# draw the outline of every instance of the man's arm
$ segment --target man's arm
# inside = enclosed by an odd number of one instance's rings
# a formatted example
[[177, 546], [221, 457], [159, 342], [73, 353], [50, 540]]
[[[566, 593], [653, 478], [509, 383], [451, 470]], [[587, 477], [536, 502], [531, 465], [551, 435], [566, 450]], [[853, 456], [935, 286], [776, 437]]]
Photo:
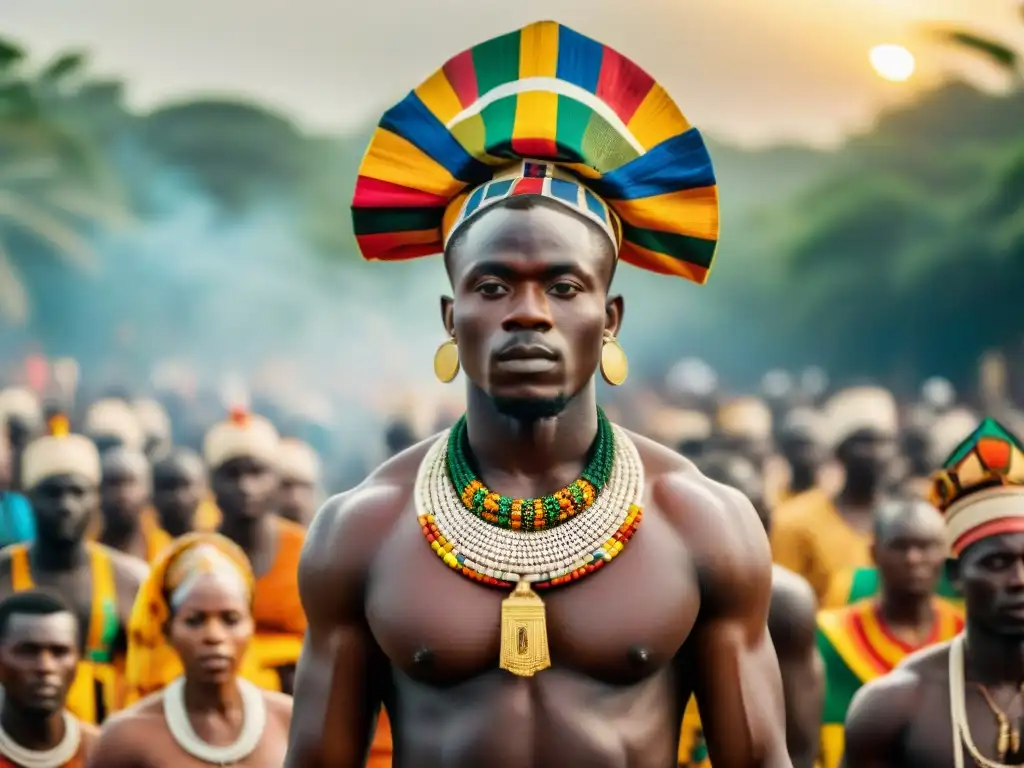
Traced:
[[702, 601], [698, 620], [688, 644], [692, 642], [696, 663], [694, 685], [711, 762], [717, 768], [793, 768], [786, 747], [784, 704], [779, 666], [767, 627], [771, 597], [772, 563], [767, 537], [752, 505], [741, 493], [723, 486], [709, 484], [679, 493], [675, 504], [688, 507], [702, 530], [696, 554], [700, 576]]
[[364, 766], [381, 701], [378, 651], [364, 617], [364, 586], [370, 558], [379, 544], [379, 532], [390, 518], [386, 507], [396, 503], [394, 490], [382, 485], [363, 486], [329, 500], [315, 517], [307, 536], [299, 566], [299, 591], [308, 626], [296, 672], [293, 716], [284, 768], [353, 768]]
[[98, 740], [84, 750], [85, 764], [89, 768], [149, 768], [150, 761], [146, 759], [146, 736], [150, 732], [145, 720], [138, 718], [130, 711], [114, 716], [105, 723]]
[[792, 572], [776, 567], [773, 572], [773, 594], [768, 624], [771, 637], [779, 660], [785, 703], [787, 747], [795, 768], [812, 768], [817, 758], [820, 736], [821, 718], [824, 699], [824, 667], [816, 644], [816, 602], [813, 590], [806, 581]]
[[845, 752], [842, 764], [845, 768], [888, 768], [901, 763], [901, 738], [911, 713], [916, 705], [917, 678], [915, 674], [900, 668], [865, 685], [856, 693], [847, 712], [845, 727]]

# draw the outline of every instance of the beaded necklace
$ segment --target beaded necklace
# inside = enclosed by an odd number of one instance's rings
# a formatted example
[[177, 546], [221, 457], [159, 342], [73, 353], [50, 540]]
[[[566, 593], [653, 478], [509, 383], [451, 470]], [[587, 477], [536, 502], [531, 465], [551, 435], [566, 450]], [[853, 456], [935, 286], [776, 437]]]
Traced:
[[447, 449], [447, 467], [452, 482], [459, 491], [462, 503], [473, 513], [489, 523], [505, 529], [531, 531], [554, 527], [589, 508], [608, 481], [615, 455], [615, 441], [611, 423], [599, 407], [597, 436], [589, 452], [589, 458], [579, 478], [563, 488], [542, 497], [531, 499], [515, 499], [492, 492], [478, 478], [472, 468], [469, 456], [468, 433], [465, 414], [458, 420], [449, 433]]
[[[497, 522], [498, 515], [484, 508], [497, 521], [493, 522], [464, 501], [466, 486], [456, 487], [450, 472], [451, 433], [440, 436], [425, 456], [419, 468], [414, 491], [416, 513], [424, 536], [439, 559], [466, 578], [498, 588], [515, 588], [512, 594], [502, 602], [500, 667], [520, 676], [530, 676], [550, 666], [544, 603], [534, 590], [568, 584], [600, 569], [620, 554], [642, 521], [643, 465], [634, 443], [625, 432], [605, 420], [613, 458], [595, 497], [583, 511], [563, 509], [549, 526], [544, 514], [544, 526], [514, 527], [511, 512], [515, 499], [508, 503], [508, 525]], [[601, 453], [596, 439], [593, 454]]]

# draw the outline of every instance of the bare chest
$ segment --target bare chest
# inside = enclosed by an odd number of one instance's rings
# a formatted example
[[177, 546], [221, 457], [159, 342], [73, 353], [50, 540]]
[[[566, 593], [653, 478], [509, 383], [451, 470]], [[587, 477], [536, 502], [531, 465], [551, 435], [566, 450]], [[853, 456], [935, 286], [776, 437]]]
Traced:
[[[639, 529], [622, 553], [605, 567], [570, 584], [542, 591], [552, 666], [602, 681], [627, 684], [647, 677], [670, 662], [693, 628], [699, 608], [698, 585], [687, 549], [657, 512], [647, 509]], [[413, 509], [407, 509], [375, 560], [367, 594], [366, 613], [371, 632], [392, 665], [413, 679], [430, 684], [456, 684], [496, 669], [501, 647], [501, 604], [510, 592], [475, 583], [445, 565], [425, 541]]]
[[[209, 768], [210, 764], [192, 756], [177, 743], [166, 728], [153, 729], [152, 737], [147, 737], [148, 754], [151, 759], [146, 768]], [[268, 724], [268, 728], [256, 749], [248, 756], [233, 764], [233, 768], [280, 768], [284, 761], [286, 749], [286, 735], [279, 726]]]
[[[954, 741], [950, 710], [950, 697], [947, 685], [933, 684], [923, 697], [916, 717], [907, 731], [905, 739], [901, 765], [925, 768], [955, 768], [954, 756], [957, 749], [961, 751], [964, 768], [971, 768], [979, 764], [972, 756], [970, 751], [962, 740]], [[1024, 749], [1012, 750], [1001, 760], [998, 755], [999, 728], [996, 718], [977, 692], [972, 690], [967, 693], [967, 710], [971, 739], [978, 752], [985, 758], [1009, 765], [1024, 765]], [[1020, 720], [1011, 719], [1010, 724], [1020, 731], [1024, 725]]]

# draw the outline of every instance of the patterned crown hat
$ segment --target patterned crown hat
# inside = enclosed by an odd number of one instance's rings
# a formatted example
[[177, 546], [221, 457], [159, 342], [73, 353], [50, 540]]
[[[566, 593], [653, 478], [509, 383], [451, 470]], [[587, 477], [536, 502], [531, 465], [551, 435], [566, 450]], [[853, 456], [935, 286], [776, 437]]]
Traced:
[[969, 545], [987, 537], [1012, 532], [1024, 532], [1024, 449], [1019, 440], [995, 420], [986, 417], [969, 436], [958, 445], [946, 461], [944, 467], [932, 477], [931, 502], [945, 514], [947, 528], [947, 539], [952, 556], [957, 557]]
[[542, 196], [567, 207], [598, 225], [613, 243], [620, 258], [638, 267], [703, 283], [707, 280], [717, 244], [719, 224], [718, 194], [711, 160], [700, 133], [692, 127], [663, 88], [636, 64], [610, 48], [552, 21], [541, 21], [480, 44], [456, 56], [383, 115], [362, 162], [352, 205], [355, 234], [362, 254], [368, 260], [399, 260], [439, 254], [459, 229], [492, 204], [516, 195]]

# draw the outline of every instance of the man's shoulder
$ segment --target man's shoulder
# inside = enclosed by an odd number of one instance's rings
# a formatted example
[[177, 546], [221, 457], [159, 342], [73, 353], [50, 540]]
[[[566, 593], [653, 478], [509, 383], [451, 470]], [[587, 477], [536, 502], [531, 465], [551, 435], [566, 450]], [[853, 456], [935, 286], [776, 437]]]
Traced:
[[798, 626], [802, 628], [809, 627], [813, 634], [817, 610], [817, 600], [815, 592], [807, 580], [789, 569], [773, 564], [772, 571], [772, 596], [769, 620], [774, 637], [782, 628]]
[[848, 739], [852, 736], [855, 743], [861, 738], [869, 738], [876, 733], [897, 731], [914, 718], [920, 708], [921, 702], [932, 696], [937, 689], [945, 690], [948, 686], [948, 672], [949, 642], [931, 646], [906, 658], [889, 673], [870, 681], [860, 688], [851, 701], [846, 720]]
[[116, 581], [120, 584], [138, 586], [147, 578], [149, 571], [149, 565], [142, 559], [99, 543], [94, 542], [91, 546], [95, 547], [108, 558]]
[[[436, 437], [417, 444], [385, 462], [356, 487], [328, 499], [317, 513], [306, 533], [302, 556], [303, 568], [307, 570], [326, 568], [330, 570], [330, 561], [336, 561], [339, 567], [345, 562], [349, 565], [357, 565], [360, 561], [375, 553], [407, 506], [412, 494], [420, 464]], [[352, 553], [352, 557], [338, 558], [337, 553], [342, 551]]]

